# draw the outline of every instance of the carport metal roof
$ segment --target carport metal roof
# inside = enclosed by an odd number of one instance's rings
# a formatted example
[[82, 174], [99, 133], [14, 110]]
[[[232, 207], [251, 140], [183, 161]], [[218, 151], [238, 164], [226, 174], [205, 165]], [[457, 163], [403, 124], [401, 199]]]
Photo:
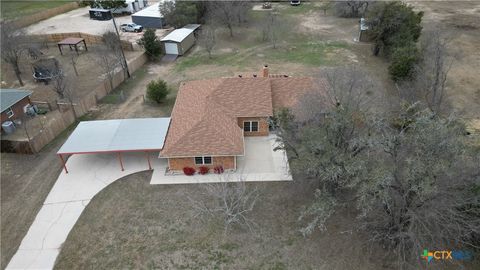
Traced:
[[119, 154], [119, 159], [123, 171], [123, 165], [121, 159], [121, 152], [160, 151], [163, 147], [170, 122], [170, 118], [139, 118], [137, 119], [126, 119], [108, 120], [86, 121], [80, 122], [76, 128], [62, 146], [57, 153], [62, 160], [66, 172], [68, 172], [62, 155], [77, 154], [102, 153], [114, 152]]

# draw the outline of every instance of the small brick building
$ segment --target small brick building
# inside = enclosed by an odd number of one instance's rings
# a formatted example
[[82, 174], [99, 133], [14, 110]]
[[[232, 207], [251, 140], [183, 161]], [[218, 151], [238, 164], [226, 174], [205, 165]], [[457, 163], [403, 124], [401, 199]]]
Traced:
[[31, 104], [30, 97], [32, 92], [27, 90], [11, 89], [0, 89], [1, 113], [1, 123], [8, 121], [13, 121], [17, 119], [22, 119], [25, 115], [27, 107]]
[[267, 65], [261, 71], [259, 77], [255, 74], [226, 78], [211, 79], [186, 82], [181, 84], [171, 116], [171, 120], [164, 147], [160, 153], [160, 158], [167, 158], [169, 171], [180, 171], [185, 167], [192, 167], [197, 169], [202, 166], [212, 168], [220, 165], [225, 169], [236, 170], [236, 157], [244, 155], [244, 136], [269, 136], [269, 119], [274, 115], [274, 111], [283, 108], [289, 108], [295, 105], [300, 97], [309, 91], [316, 89], [324, 92], [326, 84], [320, 80], [316, 83], [311, 77], [291, 77], [284, 75], [271, 75]]

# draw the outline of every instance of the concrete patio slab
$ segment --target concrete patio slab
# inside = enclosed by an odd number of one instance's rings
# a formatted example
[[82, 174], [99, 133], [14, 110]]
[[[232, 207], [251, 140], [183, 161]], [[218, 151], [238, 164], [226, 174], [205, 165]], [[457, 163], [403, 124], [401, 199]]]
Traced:
[[[288, 161], [287, 157], [284, 151], [272, 151], [277, 145], [275, 134], [267, 137], [245, 137], [245, 156], [237, 157], [237, 171], [228, 174], [228, 181], [238, 181], [241, 179], [246, 182], [273, 181], [291, 181], [292, 178], [289, 172]], [[154, 164], [154, 170], [150, 184], [183, 184], [206, 183], [213, 183], [226, 181], [225, 177], [213, 174], [188, 176], [181, 174], [172, 175], [165, 173], [168, 166], [166, 159], [161, 159]]]

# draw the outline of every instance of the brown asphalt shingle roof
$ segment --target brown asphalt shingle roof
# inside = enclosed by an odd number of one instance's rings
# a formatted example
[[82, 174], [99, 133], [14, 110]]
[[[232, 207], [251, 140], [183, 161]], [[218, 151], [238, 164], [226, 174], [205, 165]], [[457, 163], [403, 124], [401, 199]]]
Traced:
[[164, 157], [188, 157], [202, 155], [244, 155], [243, 130], [237, 125], [237, 117], [264, 117], [273, 115], [273, 108], [292, 107], [300, 97], [313, 88], [314, 83], [312, 79], [307, 77], [289, 77], [269, 78], [258, 77], [254, 78], [224, 78], [186, 82], [181, 84], [172, 113], [170, 125], [164, 148], [160, 155]]

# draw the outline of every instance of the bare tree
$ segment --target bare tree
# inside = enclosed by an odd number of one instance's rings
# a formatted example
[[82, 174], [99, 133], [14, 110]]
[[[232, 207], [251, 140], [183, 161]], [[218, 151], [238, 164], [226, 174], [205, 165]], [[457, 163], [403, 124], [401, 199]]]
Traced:
[[446, 247], [452, 244], [465, 248], [478, 248], [478, 238], [480, 234], [480, 196], [471, 188], [480, 186], [479, 152], [471, 148], [463, 142], [464, 129], [454, 118], [444, 119], [435, 116], [428, 110], [423, 110], [416, 103], [404, 109], [408, 116], [400, 127], [392, 127], [388, 121], [379, 126], [379, 132], [375, 139], [375, 148], [383, 152], [376, 152], [377, 157], [369, 167], [369, 176], [357, 184], [358, 208], [361, 212], [359, 226], [368, 232], [371, 240], [382, 244], [392, 250], [398, 257], [393, 261], [398, 269], [418, 268], [418, 256], [426, 246], [437, 247]]
[[326, 14], [327, 16], [327, 10], [329, 10], [332, 6], [332, 1], [323, 1], [321, 5], [321, 9], [323, 10], [325, 16]]
[[113, 83], [114, 76], [119, 66], [121, 69], [121, 64], [119, 60], [109, 48], [105, 47], [101, 47], [96, 50], [96, 51], [93, 57], [97, 64], [101, 67], [105, 77], [108, 81], [109, 82], [110, 90], [114, 90]]
[[10, 64], [15, 74], [20, 85], [23, 86], [24, 84], [21, 77], [21, 73], [19, 65], [19, 62], [24, 51], [25, 47], [26, 40], [24, 31], [18, 28], [12, 23], [2, 23], [0, 27], [1, 37], [0, 47], [1, 53], [1, 58], [5, 63]]
[[278, 14], [274, 11], [269, 11], [267, 15], [264, 19], [263, 28], [263, 40], [265, 41], [269, 41], [272, 45], [274, 49], [277, 47], [277, 44], [281, 35], [282, 27], [282, 21], [278, 19]]
[[67, 87], [67, 81], [66, 77], [60, 69], [52, 78], [51, 85], [52, 85], [52, 89], [58, 94], [61, 99], [65, 98], [65, 94]]
[[204, 218], [221, 218], [225, 234], [227, 234], [232, 226], [237, 225], [247, 228], [253, 232], [255, 224], [249, 215], [253, 210], [256, 204], [259, 194], [256, 188], [252, 189], [247, 187], [243, 179], [239, 179], [232, 181], [232, 176], [226, 173], [219, 175], [219, 182], [200, 185], [202, 200], [192, 199], [193, 195], [189, 198], [196, 212], [196, 216]]
[[362, 1], [349, 0], [345, 1], [341, 1], [335, 2], [335, 12], [337, 16], [344, 17], [358, 18], [364, 16], [367, 10], [370, 3], [375, 1]]
[[212, 1], [207, 3], [207, 16], [221, 25], [227, 28], [231, 37], [234, 37], [233, 27], [245, 21], [246, 21], [247, 15], [250, 8], [250, 4], [246, 1]]
[[[276, 115], [279, 126], [278, 134], [280, 146], [290, 153], [294, 153], [290, 159], [290, 168], [295, 171], [300, 172], [308, 178], [317, 180], [319, 189], [329, 192], [333, 192], [337, 189], [348, 185], [350, 181], [359, 175], [365, 167], [364, 160], [358, 158], [359, 155], [368, 149], [368, 141], [365, 137], [369, 129], [368, 113], [372, 105], [371, 97], [366, 92], [376, 86], [373, 80], [365, 73], [354, 67], [332, 69], [325, 72], [327, 79], [319, 78], [320, 89], [314, 89], [301, 98], [295, 107], [288, 111]], [[324, 85], [328, 85], [325, 90]]]
[[74, 92], [72, 88], [72, 85], [70, 84], [68, 79], [64, 73], [60, 70], [59, 71], [52, 79], [52, 87], [54, 91], [58, 94], [61, 99], [67, 99], [70, 105], [73, 115], [75, 119], [78, 119], [78, 117], [75, 110], [74, 99]]
[[112, 54], [120, 64], [121, 67], [124, 73], [124, 77], [126, 78], [130, 77], [130, 75], [128, 69], [128, 65], [126, 61], [121, 41], [118, 36], [115, 32], [108, 30], [110, 31], [106, 31], [103, 35], [104, 42], [107, 48], [111, 50]]
[[443, 36], [440, 30], [433, 31], [424, 33], [423, 50], [423, 58], [420, 65], [417, 66], [416, 71], [416, 88], [421, 91], [427, 105], [432, 111], [438, 113], [440, 110], [445, 97], [447, 78], [454, 59], [448, 52], [448, 48], [449, 40]]
[[72, 66], [74, 70], [76, 76], [79, 76], [78, 71], [76, 66], [77, 62], [78, 56], [74, 54], [71, 54], [71, 60], [70, 58]]
[[403, 81], [396, 85], [400, 97], [411, 104], [413, 104], [419, 101], [424, 104], [433, 112], [437, 114], [442, 112], [446, 94], [448, 74], [455, 58], [450, 51], [449, 44], [449, 40], [444, 36], [440, 30], [434, 30], [422, 34], [421, 47], [422, 56], [421, 60], [414, 68], [414, 75], [412, 81]]
[[210, 59], [213, 50], [216, 44], [216, 29], [215, 29], [211, 26], [205, 26], [201, 31], [200, 37], [199, 38], [199, 42], [201, 46], [203, 46], [208, 53]]
[[378, 83], [367, 73], [363, 71], [357, 66], [351, 66], [347, 67], [335, 68], [326, 70], [325, 74], [327, 87], [327, 91], [326, 91], [329, 103], [333, 106], [339, 106], [350, 111], [364, 112], [372, 107], [372, 103], [374, 102], [373, 93], [378, 92]]
[[326, 221], [334, 212], [336, 207], [344, 199], [340, 198], [343, 190], [347, 189], [365, 173], [368, 163], [364, 157], [370, 150], [370, 143], [368, 137], [370, 126], [369, 121], [371, 108], [373, 104], [369, 91], [373, 91], [378, 86], [369, 75], [355, 67], [345, 67], [326, 70], [323, 76], [319, 77], [316, 83], [317, 87], [306, 93], [290, 111], [283, 111], [276, 115], [278, 124], [277, 135], [279, 139], [280, 148], [285, 149], [289, 155], [290, 167], [295, 174], [302, 175], [304, 179], [318, 181], [313, 202], [302, 211], [299, 219], [303, 224], [301, 231], [304, 235], [310, 234], [317, 228], [324, 230]]

